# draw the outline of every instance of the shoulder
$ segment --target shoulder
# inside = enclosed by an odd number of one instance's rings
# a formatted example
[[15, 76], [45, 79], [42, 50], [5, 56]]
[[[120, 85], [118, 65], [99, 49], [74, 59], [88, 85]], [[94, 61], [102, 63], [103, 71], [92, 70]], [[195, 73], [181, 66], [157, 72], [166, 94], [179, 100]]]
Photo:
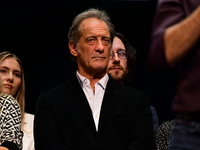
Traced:
[[157, 148], [158, 150], [163, 149], [167, 149], [169, 145], [172, 132], [172, 128], [175, 122], [175, 120], [169, 120], [171, 121], [166, 121], [161, 124], [158, 128], [156, 132], [156, 142]]
[[23, 129], [28, 130], [32, 130], [33, 129], [34, 115], [29, 113], [25, 113], [24, 117], [25, 115], [24, 120]]
[[109, 75], [109, 79], [107, 84], [108, 88], [117, 89], [118, 89], [125, 92], [126, 94], [126, 92], [130, 92], [136, 94], [140, 94], [141, 92], [130, 86], [128, 86], [124, 84], [122, 84], [115, 80]]
[[49, 89], [44, 92], [45, 93], [50, 94], [53, 93], [51, 94], [55, 93], [53, 94], [60, 92], [64, 91], [62, 90], [64, 89], [68, 86], [73, 86], [75, 81], [78, 82], [78, 81], [75, 75], [73, 76], [70, 78], [69, 78], [67, 82], [63, 83], [60, 84]]
[[[3, 122], [7, 122], [9, 119], [14, 117], [15, 121], [16, 124], [20, 123], [21, 113], [20, 107], [16, 100], [10, 95], [4, 94], [0, 94], [0, 105], [1, 115], [1, 119]], [[16, 121], [17, 120], [19, 121]]]
[[16, 100], [13, 96], [7, 94], [1, 93], [0, 96], [0, 103], [3, 105], [17, 105], [18, 107], [18, 104]]
[[128, 85], [118, 83], [118, 82], [111, 78], [110, 80], [109, 78], [110, 82], [111, 88], [115, 91], [119, 93], [122, 93], [123, 100], [125, 98], [131, 101], [137, 102], [137, 101], [139, 102], [148, 101], [148, 99], [145, 93], [142, 92], [130, 86], [126, 86]]
[[25, 119], [28, 120], [26, 119], [30, 120], [33, 120], [34, 119], [34, 115], [29, 113], [25, 113]]
[[[71, 78], [67, 81], [68, 82], [62, 83], [59, 85], [53, 87], [45, 91], [41, 92], [38, 98], [41, 102], [41, 100], [44, 101], [45, 101], [45, 99], [49, 101], [49, 100], [51, 101], [52, 100], [54, 101], [55, 99], [59, 99], [57, 100], [61, 99], [61, 98], [66, 96], [66, 91], [70, 91], [74, 90], [75, 84], [77, 88], [77, 84], [79, 84], [77, 79], [72, 77], [73, 78]], [[75, 83], [75, 79], [77, 80]]]
[[138, 90], [132, 87], [124, 85], [121, 86], [123, 87], [126, 94], [127, 95], [129, 95], [135, 97], [140, 97], [147, 98], [146, 94], [145, 93]]
[[161, 128], [173, 128], [171, 127], [175, 124], [175, 120], [169, 120], [171, 121], [166, 121], [161, 124], [160, 127]]
[[62, 93], [65, 86], [64, 82], [63, 84], [58, 85], [47, 90], [42, 92], [42, 93], [39, 95], [48, 96], [46, 97], [51, 96], [49, 97], [59, 95]]
[[157, 134], [171, 134], [171, 131], [175, 123], [175, 120], [169, 120], [171, 121], [166, 121], [161, 124], [158, 128], [157, 130]]

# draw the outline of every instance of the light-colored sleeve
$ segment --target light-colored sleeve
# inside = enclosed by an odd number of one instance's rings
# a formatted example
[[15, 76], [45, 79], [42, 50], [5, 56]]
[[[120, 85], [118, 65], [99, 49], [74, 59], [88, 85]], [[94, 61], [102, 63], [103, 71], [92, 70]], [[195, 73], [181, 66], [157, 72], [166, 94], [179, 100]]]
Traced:
[[33, 114], [25, 113], [24, 121], [22, 127], [24, 135], [23, 138], [23, 149], [21, 150], [32, 150], [36, 149], [34, 147], [34, 143], [33, 130], [33, 126], [34, 116]]

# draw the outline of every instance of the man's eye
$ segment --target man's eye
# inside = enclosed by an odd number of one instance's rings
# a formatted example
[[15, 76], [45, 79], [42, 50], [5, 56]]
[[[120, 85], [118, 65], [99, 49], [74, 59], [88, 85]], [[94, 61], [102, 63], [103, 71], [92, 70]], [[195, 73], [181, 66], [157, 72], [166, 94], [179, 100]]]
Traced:
[[95, 39], [89, 39], [88, 38], [87, 43], [92, 44], [95, 42]]
[[125, 56], [127, 54], [125, 52], [121, 51], [117, 53], [119, 54], [117, 55]]
[[108, 45], [110, 44], [110, 40], [108, 39], [104, 39], [103, 41], [103, 45], [109, 46]]
[[87, 41], [91, 42], [89, 41], [94, 41], [94, 39], [90, 39]]
[[0, 73], [6, 73], [6, 70], [0, 70]]

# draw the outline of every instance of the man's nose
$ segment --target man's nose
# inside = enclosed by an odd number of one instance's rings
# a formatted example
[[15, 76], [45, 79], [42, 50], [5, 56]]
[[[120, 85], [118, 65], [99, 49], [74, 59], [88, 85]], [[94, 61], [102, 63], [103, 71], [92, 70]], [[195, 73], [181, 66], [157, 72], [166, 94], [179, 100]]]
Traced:
[[113, 61], [119, 62], [120, 61], [120, 57], [119, 59], [117, 52], [111, 52], [113, 53], [112, 56]]
[[104, 44], [103, 46], [102, 41], [98, 41], [96, 47], [96, 51], [100, 52], [101, 54], [104, 50]]

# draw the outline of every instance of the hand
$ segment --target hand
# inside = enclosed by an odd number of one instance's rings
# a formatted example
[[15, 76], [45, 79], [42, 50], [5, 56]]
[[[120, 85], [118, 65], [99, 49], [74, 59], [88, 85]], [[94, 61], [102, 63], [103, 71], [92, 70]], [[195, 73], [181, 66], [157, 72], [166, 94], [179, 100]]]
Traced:
[[8, 148], [1, 146], [0, 145], [0, 150], [10, 150]]

